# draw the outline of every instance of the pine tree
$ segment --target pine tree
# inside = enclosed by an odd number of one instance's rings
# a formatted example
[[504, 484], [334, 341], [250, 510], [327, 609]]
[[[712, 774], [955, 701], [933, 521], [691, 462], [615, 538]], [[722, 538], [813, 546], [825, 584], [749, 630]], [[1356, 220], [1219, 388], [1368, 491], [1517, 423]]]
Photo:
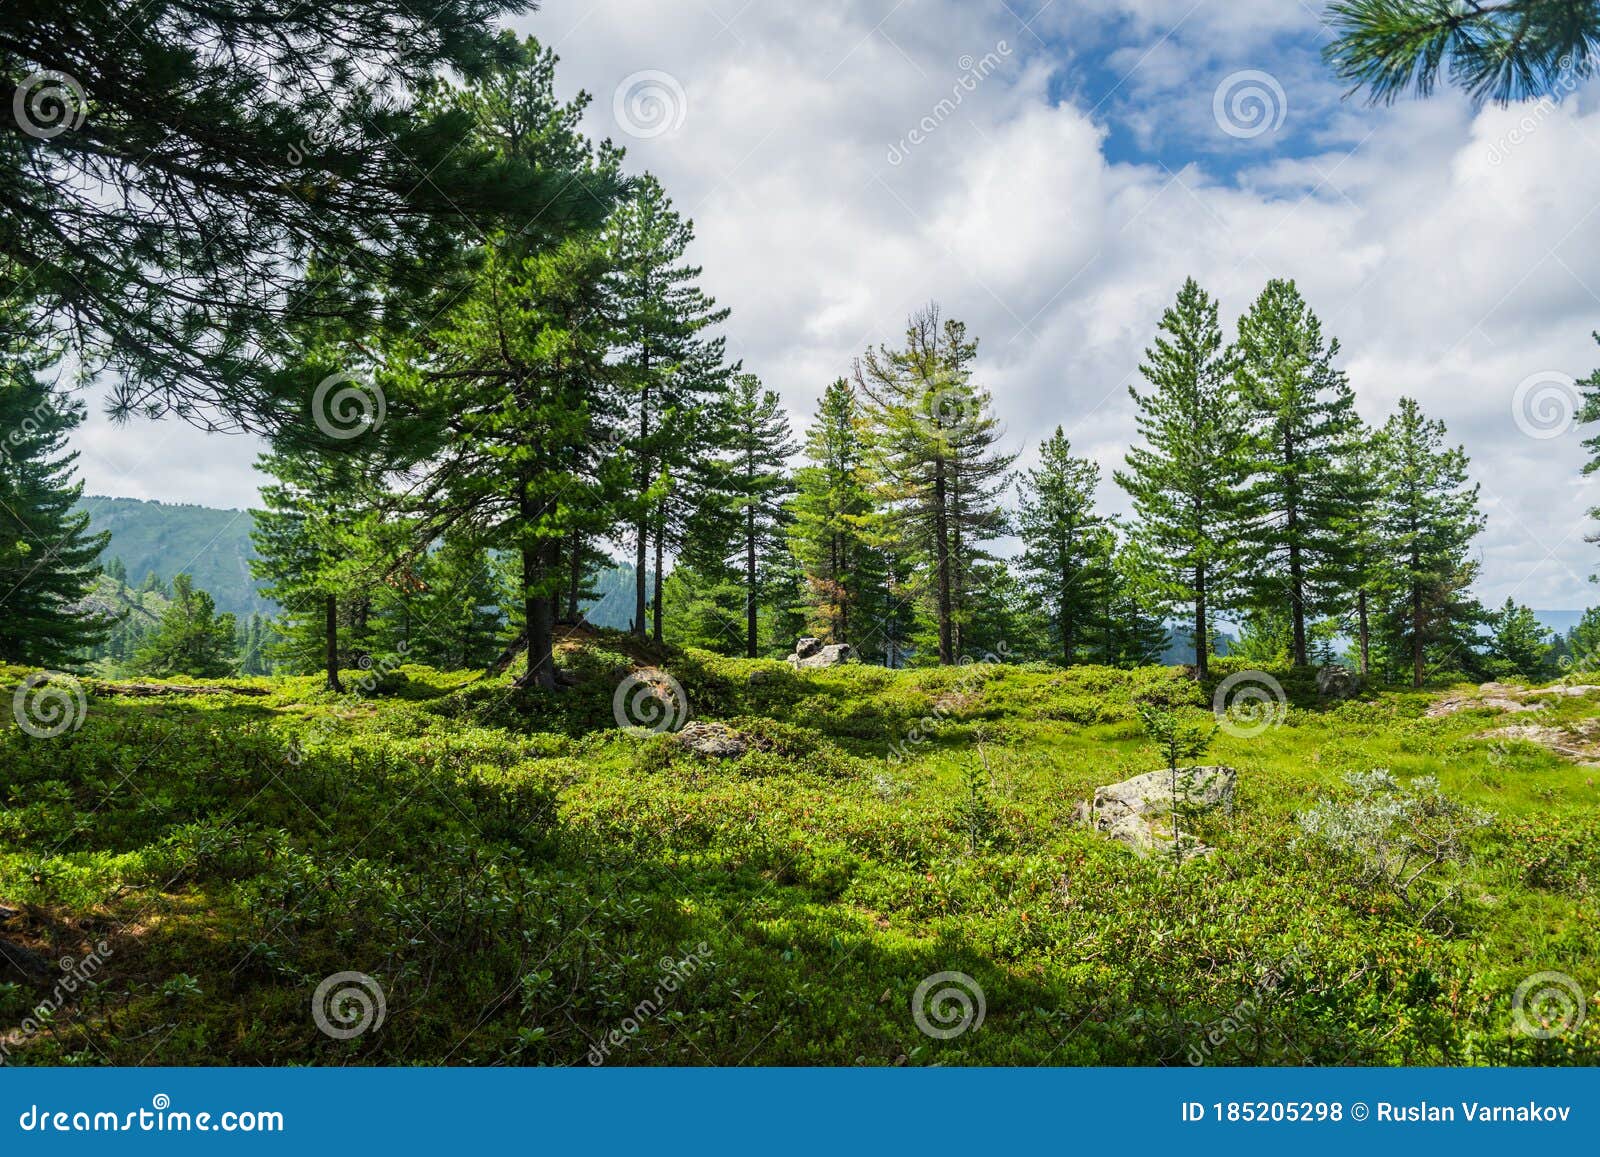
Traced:
[[[248, 4], [62, 2], [0, 4], [0, 67], [8, 113], [0, 177], [0, 301], [25, 283], [39, 298], [39, 314], [72, 335], [87, 366], [109, 362], [112, 404], [126, 413], [169, 411], [201, 424], [274, 423], [299, 400], [299, 388], [276, 378], [274, 352], [306, 280], [302, 255], [325, 253], [391, 287], [402, 302], [454, 272], [455, 238], [494, 213], [536, 217], [540, 228], [599, 222], [607, 210], [605, 191], [575, 184], [561, 168], [510, 171], [474, 139], [467, 109], [418, 108], [413, 96], [445, 75], [475, 77], [504, 50], [495, 18], [528, 9], [528, 0], [442, 0], [423, 11], [407, 0], [253, 0]], [[365, 314], [374, 300], [360, 293], [337, 300], [343, 315]]]
[[506, 594], [486, 550], [469, 541], [448, 537], [437, 550], [427, 556], [419, 569], [419, 591], [410, 612], [414, 620], [405, 654], [418, 661], [449, 670], [486, 667], [499, 653], [503, 622], [500, 606]]
[[[624, 441], [631, 464], [632, 486], [630, 521], [635, 552], [634, 633], [644, 638], [651, 605], [654, 609], [654, 636], [661, 640], [661, 594], [668, 537], [682, 538], [689, 502], [669, 503], [668, 492], [694, 461], [707, 410], [727, 387], [722, 338], [707, 333], [729, 315], [696, 285], [702, 270], [683, 261], [694, 236], [693, 224], [678, 215], [657, 179], [647, 174], [636, 182], [630, 196], [616, 210], [608, 227], [607, 242], [617, 269], [616, 288], [621, 344], [618, 358], [635, 422]], [[654, 573], [654, 597], [647, 590], [647, 577]]]
[[1374, 609], [1384, 601], [1384, 585], [1391, 572], [1388, 546], [1384, 539], [1382, 521], [1386, 501], [1381, 430], [1371, 430], [1358, 420], [1355, 424], [1338, 485], [1340, 503], [1330, 519], [1331, 538], [1339, 545], [1326, 560], [1322, 577], [1331, 593], [1329, 598], [1337, 607], [1337, 617], [1346, 630], [1353, 628], [1358, 673], [1365, 679], [1372, 670], [1372, 620]]
[[1482, 612], [1467, 592], [1479, 567], [1468, 555], [1471, 542], [1486, 521], [1478, 508], [1478, 486], [1468, 483], [1468, 459], [1462, 447], [1447, 448], [1443, 423], [1425, 418], [1414, 399], [1401, 398], [1397, 412], [1387, 421], [1381, 442], [1386, 499], [1382, 527], [1392, 560], [1392, 591], [1383, 617], [1393, 653], [1408, 655], [1412, 685], [1420, 688], [1425, 680], [1430, 649], [1440, 665], [1470, 655]]
[[[527, 669], [520, 682], [550, 690], [557, 685], [553, 634], [570, 568], [564, 565], [564, 545], [574, 537], [609, 531], [625, 464], [612, 448], [618, 407], [611, 354], [617, 334], [614, 254], [599, 232], [532, 231], [525, 212], [504, 219], [481, 247], [472, 284], [440, 313], [426, 332], [391, 348], [388, 372], [401, 404], [438, 433], [435, 444], [409, 462], [416, 479], [412, 501], [424, 542], [452, 532], [479, 546], [515, 551], [519, 560], [518, 595], [527, 643]], [[608, 195], [617, 183], [618, 154], [607, 143], [595, 148], [577, 130], [588, 95], [563, 103], [553, 94], [553, 56], [532, 40], [507, 44], [506, 58], [480, 82], [440, 95], [445, 104], [472, 112], [478, 142], [495, 150], [499, 167], [516, 174], [562, 169], [574, 185]]]
[[1060, 426], [1042, 446], [1040, 467], [1026, 472], [1020, 490], [1017, 526], [1025, 548], [1021, 559], [1035, 592], [1047, 606], [1064, 666], [1077, 663], [1080, 644], [1095, 628], [1097, 613], [1105, 602], [1103, 588], [1111, 582], [1108, 520], [1093, 509], [1101, 470], [1092, 459], [1073, 457], [1069, 440]]
[[839, 377], [826, 388], [806, 436], [804, 450], [809, 463], [796, 469], [790, 545], [804, 572], [805, 594], [812, 629], [831, 643], [857, 642], [855, 627], [865, 627], [863, 617], [869, 605], [881, 602], [885, 580], [883, 562], [871, 542], [871, 525], [875, 511], [863, 426], [865, 421], [858, 396], [847, 380]]
[[237, 654], [235, 616], [228, 612], [217, 616], [212, 595], [194, 587], [191, 576], [181, 572], [172, 579], [173, 599], [156, 628], [139, 648], [133, 662], [141, 672], [158, 676], [184, 675], [215, 678], [235, 673]]
[[45, 343], [28, 321], [21, 302], [0, 302], [0, 656], [15, 662], [44, 666], [69, 666], [80, 653], [105, 639], [112, 621], [76, 610], [74, 606], [94, 588], [98, 558], [110, 533], [89, 533], [90, 514], [75, 510], [83, 484], [71, 481], [77, 454], [66, 449], [69, 432], [83, 419], [83, 404], [69, 400], [42, 376], [60, 353]]
[[965, 326], [952, 318], [941, 323], [938, 307], [930, 305], [909, 318], [903, 348], [870, 350], [857, 365], [855, 383], [869, 401], [875, 469], [900, 551], [931, 572], [930, 609], [936, 629], [938, 662], [946, 666], [957, 662], [976, 577], [975, 566], [989, 559], [981, 545], [1003, 534], [1007, 520], [997, 501], [1015, 456], [993, 449], [1001, 434], [988, 391], [972, 380], [978, 342], [967, 340]]
[[790, 516], [786, 503], [793, 490], [786, 462], [796, 452], [787, 418], [775, 391], [763, 390], [756, 375], [742, 373], [734, 376], [724, 406], [728, 455], [723, 472], [728, 509], [737, 526], [736, 536], [744, 600], [746, 658], [759, 655], [759, 609], [762, 597], [770, 593], [766, 579], [787, 550], [785, 532]]
[[1491, 618], [1492, 635], [1489, 646], [1491, 669], [1498, 678], [1513, 677], [1536, 681], [1546, 678], [1550, 674], [1552, 650], [1551, 632], [1543, 626], [1530, 608], [1518, 605], [1509, 596], [1502, 607]]
[[1373, 103], [1390, 103], [1409, 90], [1423, 97], [1430, 96], [1442, 76], [1475, 99], [1505, 103], [1552, 94], [1564, 85], [1570, 90], [1594, 74], [1596, 51], [1600, 46], [1600, 12], [1590, 0], [1363, 0], [1341, 0], [1328, 6], [1328, 25], [1336, 37], [1324, 52], [1339, 77], [1357, 89], [1365, 89]]
[[1234, 356], [1234, 378], [1246, 431], [1241, 468], [1250, 476], [1237, 502], [1241, 515], [1236, 532], [1250, 605], [1259, 609], [1275, 605], [1285, 610], [1290, 628], [1289, 660], [1300, 667], [1308, 663], [1307, 619], [1332, 605], [1332, 577], [1348, 567], [1348, 546], [1339, 533], [1338, 519], [1347, 512], [1346, 460], [1359, 426], [1354, 409], [1354, 398], [1344, 374], [1333, 366], [1340, 343], [1324, 339], [1319, 321], [1291, 281], [1272, 280], [1240, 321]]
[[1130, 386], [1130, 393], [1139, 408], [1137, 423], [1145, 444], [1129, 448], [1125, 469], [1114, 476], [1131, 497], [1137, 517], [1131, 533], [1142, 567], [1153, 579], [1153, 591], [1164, 604], [1184, 604], [1191, 609], [1196, 679], [1206, 680], [1212, 643], [1214, 611], [1233, 594], [1228, 572], [1231, 531], [1237, 515], [1242, 420], [1229, 380], [1230, 369], [1214, 301], [1190, 277], [1163, 316], [1157, 341], [1147, 349], [1141, 371], [1154, 390], [1147, 395]]

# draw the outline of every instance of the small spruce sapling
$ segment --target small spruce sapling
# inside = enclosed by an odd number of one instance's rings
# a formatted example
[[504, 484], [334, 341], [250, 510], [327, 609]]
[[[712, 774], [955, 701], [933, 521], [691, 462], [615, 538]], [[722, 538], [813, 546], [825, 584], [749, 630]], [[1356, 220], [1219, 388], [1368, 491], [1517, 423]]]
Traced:
[[[1182, 864], [1182, 847], [1180, 825], [1180, 775], [1179, 764], [1196, 758], [1206, 751], [1220, 727], [1215, 722], [1201, 723], [1189, 720], [1169, 707], [1149, 702], [1136, 702], [1136, 707], [1145, 731], [1167, 764], [1170, 777], [1172, 842], [1175, 867]], [[1183, 777], [1192, 780], [1192, 768]]]

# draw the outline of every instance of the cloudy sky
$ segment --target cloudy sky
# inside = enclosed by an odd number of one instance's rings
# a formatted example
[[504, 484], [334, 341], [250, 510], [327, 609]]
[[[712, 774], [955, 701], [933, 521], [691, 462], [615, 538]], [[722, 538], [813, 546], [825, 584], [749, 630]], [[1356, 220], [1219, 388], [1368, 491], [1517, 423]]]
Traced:
[[[517, 24], [560, 52], [562, 88], [591, 92], [590, 131], [626, 144], [632, 168], [655, 172], [696, 227], [706, 287], [731, 309], [729, 348], [783, 396], [799, 428], [825, 384], [869, 344], [897, 339], [907, 313], [932, 300], [980, 336], [980, 367], [1024, 466], [1057, 423], [1106, 469], [1101, 501], [1119, 512], [1127, 503], [1109, 478], [1134, 430], [1128, 389], [1161, 311], [1191, 273], [1220, 300], [1229, 327], [1270, 276], [1293, 277], [1337, 338], [1364, 417], [1380, 423], [1402, 394], [1413, 395], [1467, 447], [1488, 514], [1480, 595], [1549, 609], [1587, 606], [1600, 548], [1583, 541], [1600, 486], [1581, 478], [1583, 434], [1571, 426], [1573, 382], [1600, 364], [1600, 114], [1592, 85], [1568, 92], [1558, 104], [1477, 110], [1453, 94], [1378, 110], [1344, 99], [1318, 55], [1328, 39], [1317, 0], [822, 0], [770, 6], [750, 0], [551, 0]], [[114, 428], [97, 414], [77, 438], [89, 492], [243, 507], [255, 501], [254, 445], [244, 437], [204, 436], [171, 422]]]

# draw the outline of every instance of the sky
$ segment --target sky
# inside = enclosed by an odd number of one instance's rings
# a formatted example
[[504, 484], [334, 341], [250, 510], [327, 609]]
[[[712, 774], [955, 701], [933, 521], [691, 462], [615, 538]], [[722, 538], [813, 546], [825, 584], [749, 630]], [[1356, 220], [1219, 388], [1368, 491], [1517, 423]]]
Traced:
[[[799, 432], [824, 387], [869, 346], [899, 339], [909, 313], [933, 301], [980, 339], [979, 369], [1023, 469], [1055, 426], [1102, 466], [1101, 505], [1120, 514], [1129, 504], [1110, 477], [1135, 433], [1130, 386], [1162, 312], [1190, 274], [1219, 299], [1228, 329], [1271, 277], [1292, 277], [1334, 337], [1364, 419], [1381, 424], [1402, 394], [1412, 396], [1467, 449], [1489, 524], [1478, 542], [1481, 598], [1555, 609], [1600, 603], [1589, 577], [1600, 565], [1587, 510], [1600, 504], [1600, 478], [1583, 478], [1584, 451], [1573, 382], [1600, 366], [1600, 89], [1564, 84], [1556, 102], [1477, 108], [1453, 92], [1376, 109], [1345, 95], [1320, 59], [1329, 34], [1314, 0], [824, 0], [770, 5], [748, 0], [547, 0], [514, 24], [559, 52], [558, 88], [591, 93], [587, 131], [626, 146], [629, 169], [654, 172], [698, 232], [693, 251], [706, 289], [733, 310], [726, 331], [730, 353], [780, 394]], [[95, 409], [75, 440], [87, 492], [241, 508], [256, 502], [255, 444], [243, 435], [204, 435], [173, 420], [114, 426]]]

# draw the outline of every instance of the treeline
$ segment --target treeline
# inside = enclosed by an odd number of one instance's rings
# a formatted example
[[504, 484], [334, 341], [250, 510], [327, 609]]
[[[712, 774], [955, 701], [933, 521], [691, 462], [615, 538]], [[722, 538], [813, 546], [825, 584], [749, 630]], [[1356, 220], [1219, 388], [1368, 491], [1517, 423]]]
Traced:
[[[556, 688], [555, 625], [577, 619], [618, 550], [631, 561], [630, 629], [641, 638], [779, 655], [803, 632], [850, 644], [866, 659], [894, 666], [987, 656], [1135, 665], [1160, 655], [1175, 620], [1193, 640], [1196, 675], [1206, 678], [1219, 616], [1244, 622], [1242, 648], [1263, 662], [1322, 663], [1349, 644], [1352, 663], [1374, 678], [1408, 680], [1531, 666], [1529, 614], [1513, 604], [1492, 617], [1472, 598], [1472, 542], [1483, 523], [1463, 452], [1409, 398], [1377, 429], [1362, 425], [1332, 339], [1290, 281], [1271, 281], [1228, 337], [1210, 297], [1191, 280], [1163, 316], [1133, 391], [1140, 436], [1113, 477], [1132, 499], [1133, 517], [1113, 520], [1099, 504], [1100, 469], [1057, 429], [1020, 475], [978, 370], [976, 338], [932, 305], [911, 317], [900, 340], [868, 350], [825, 391], [805, 430], [793, 432], [774, 392], [725, 354], [720, 308], [687, 258], [694, 231], [653, 176], [628, 174], [622, 149], [577, 131], [588, 97], [557, 98], [554, 56], [535, 41], [487, 31], [487, 9], [461, 8], [454, 36], [398, 50], [383, 19], [334, 35], [338, 6], [281, 13], [329, 83], [298, 102], [229, 74], [258, 57], [215, 67], [170, 28], [145, 26], [137, 43], [162, 47], [165, 72], [85, 57], [96, 103], [65, 133], [29, 134], [0, 159], [0, 196], [20, 225], [0, 235], [0, 356], [4, 360], [0, 656], [67, 666], [112, 643], [116, 618], [83, 609], [105, 541], [79, 512], [67, 436], [82, 414], [57, 377], [65, 364], [116, 370], [116, 408], [267, 435], [256, 573], [283, 611], [270, 640], [222, 620], [189, 581], [166, 610], [187, 642], [160, 658], [124, 635], [117, 661], [323, 670], [336, 689], [343, 671], [380, 652], [450, 666], [491, 665], [522, 648], [521, 681]], [[139, 144], [151, 86], [171, 73], [170, 107], [229, 113], [224, 134], [162, 126], [208, 165]], [[54, 211], [78, 221], [84, 241], [64, 249], [35, 227]], [[222, 11], [207, 15], [230, 43], [259, 44], [259, 28]], [[394, 63], [380, 87], [346, 64], [365, 55]], [[1022, 553], [1000, 559], [994, 544], [1016, 535]]]

